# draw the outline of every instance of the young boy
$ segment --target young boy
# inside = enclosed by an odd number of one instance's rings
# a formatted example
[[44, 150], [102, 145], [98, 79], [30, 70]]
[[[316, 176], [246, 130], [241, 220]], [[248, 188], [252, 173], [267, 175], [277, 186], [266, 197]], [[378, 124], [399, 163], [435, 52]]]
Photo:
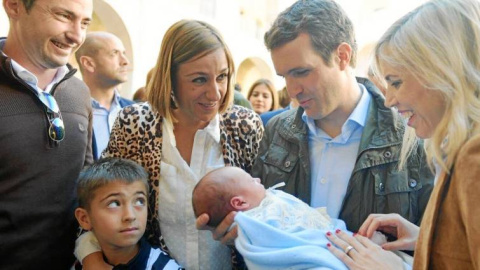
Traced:
[[[240, 168], [230, 167], [223, 167], [209, 173], [202, 178], [193, 190], [192, 200], [195, 216], [206, 213], [211, 217], [208, 225], [214, 227], [231, 211], [239, 211], [235, 217], [235, 221], [238, 226], [238, 236], [235, 242], [236, 248], [244, 258], [249, 269], [306, 269], [322, 267], [329, 269], [346, 269], [345, 265], [328, 251], [327, 246], [329, 242], [325, 235], [338, 230], [346, 230], [345, 223], [340, 220], [330, 219], [325, 208], [316, 209], [311, 207], [299, 199], [282, 191], [271, 188], [266, 190], [258, 178], [254, 178]], [[380, 244], [386, 241], [385, 237], [379, 233], [373, 236], [376, 243]]]
[[148, 175], [141, 166], [132, 161], [114, 158], [105, 158], [98, 161], [81, 172], [77, 186], [77, 191], [79, 206], [75, 211], [75, 215], [81, 227], [94, 233], [103, 252], [105, 261], [116, 269], [179, 269], [178, 264], [165, 253], [159, 249], [152, 248], [148, 242], [142, 237], [145, 231], [147, 216]]

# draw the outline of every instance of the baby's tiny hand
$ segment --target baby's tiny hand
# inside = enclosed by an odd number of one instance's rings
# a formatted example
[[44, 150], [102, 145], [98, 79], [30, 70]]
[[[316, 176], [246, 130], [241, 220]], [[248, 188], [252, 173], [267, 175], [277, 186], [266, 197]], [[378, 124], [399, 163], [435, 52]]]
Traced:
[[382, 233], [378, 231], [375, 231], [370, 239], [370, 240], [376, 244], [381, 246], [382, 245], [386, 243], [387, 243], [387, 237]]

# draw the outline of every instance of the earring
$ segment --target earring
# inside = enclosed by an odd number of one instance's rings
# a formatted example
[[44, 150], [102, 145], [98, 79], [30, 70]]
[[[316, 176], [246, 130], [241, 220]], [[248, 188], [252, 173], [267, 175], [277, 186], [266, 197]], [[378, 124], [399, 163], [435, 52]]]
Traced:
[[173, 91], [173, 90], [172, 88], [171, 95], [171, 106], [173, 109], [177, 109], [178, 107]]

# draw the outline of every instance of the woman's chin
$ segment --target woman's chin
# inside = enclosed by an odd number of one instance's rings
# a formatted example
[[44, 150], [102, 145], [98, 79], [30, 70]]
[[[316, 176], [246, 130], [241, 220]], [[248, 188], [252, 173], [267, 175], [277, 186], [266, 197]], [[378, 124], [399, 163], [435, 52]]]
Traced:
[[428, 131], [421, 129], [415, 129], [415, 133], [418, 138], [423, 139], [428, 139], [432, 137], [433, 133], [433, 131]]

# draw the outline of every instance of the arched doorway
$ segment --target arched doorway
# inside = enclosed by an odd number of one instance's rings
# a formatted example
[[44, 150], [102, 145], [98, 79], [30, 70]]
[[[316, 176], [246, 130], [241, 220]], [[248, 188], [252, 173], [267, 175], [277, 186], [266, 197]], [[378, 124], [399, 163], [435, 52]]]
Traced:
[[242, 89], [242, 93], [246, 96], [248, 90], [253, 83], [257, 80], [261, 78], [265, 78], [273, 81], [272, 72], [270, 68], [265, 61], [257, 57], [252, 57], [246, 59], [242, 61], [238, 68], [237, 75], [237, 82], [241, 85]]

